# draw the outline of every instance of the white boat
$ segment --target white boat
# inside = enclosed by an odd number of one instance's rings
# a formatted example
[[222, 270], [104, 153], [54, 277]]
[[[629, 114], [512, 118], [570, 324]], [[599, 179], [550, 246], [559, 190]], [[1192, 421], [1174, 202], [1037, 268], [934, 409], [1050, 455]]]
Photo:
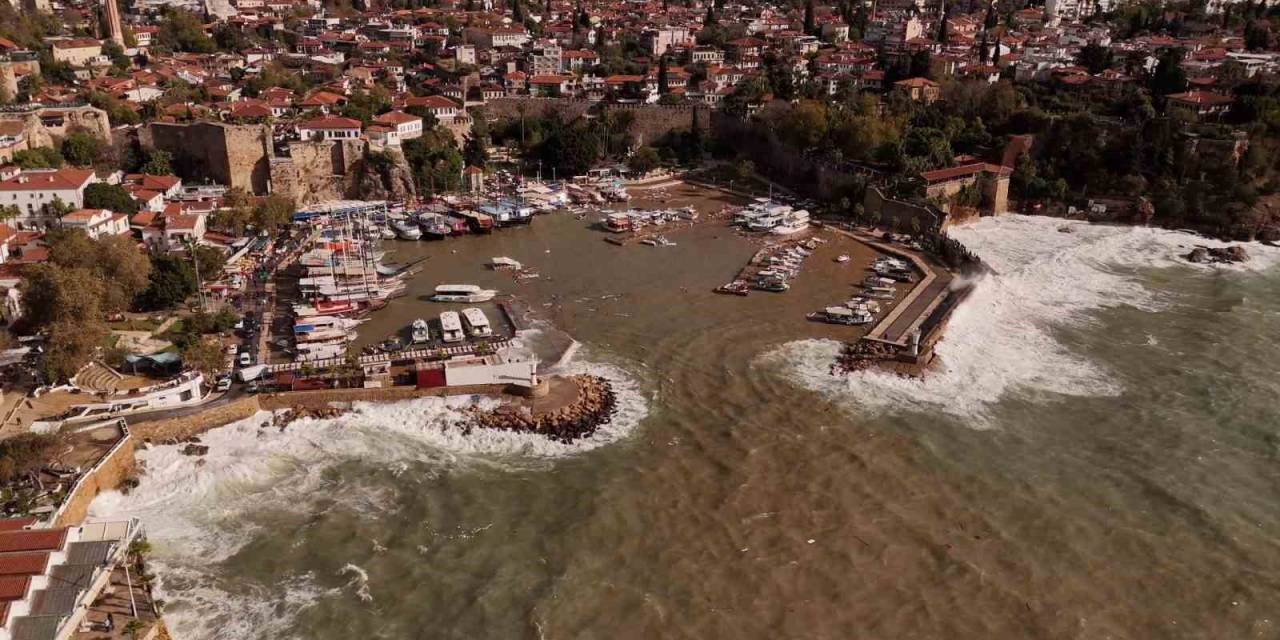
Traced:
[[522, 269], [522, 265], [520, 262], [508, 257], [503, 256], [491, 258], [490, 267], [496, 270], [513, 270], [518, 271]]
[[440, 314], [439, 318], [441, 326], [441, 341], [447, 344], [459, 342], [465, 340], [465, 336], [459, 316], [457, 312], [449, 311]]
[[851, 258], [846, 254], [842, 254], [838, 256], [833, 260], [839, 263], [844, 263], [849, 262]]
[[491, 337], [493, 333], [491, 326], [487, 318], [481, 309], [472, 307], [463, 309], [461, 313], [462, 319], [466, 329], [471, 337], [476, 338]]
[[417, 225], [403, 221], [393, 221], [390, 224], [397, 237], [403, 240], [415, 241], [420, 239], [422, 235], [421, 229]]
[[805, 230], [809, 228], [810, 214], [806, 211], [802, 209], [800, 210], [794, 210], [784, 215], [781, 220], [771, 231], [777, 235], [790, 235]]
[[412, 342], [416, 344], [426, 343], [430, 341], [430, 333], [428, 323], [423, 319], [419, 318], [414, 320], [411, 326], [411, 334]]
[[807, 317], [811, 320], [843, 325], [858, 325], [870, 323], [874, 318], [864, 310], [852, 309], [845, 307], [829, 307], [820, 312], [810, 313]]
[[875, 299], [886, 300], [893, 300], [897, 289], [890, 287], [868, 286], [870, 287], [866, 287], [866, 297]]
[[450, 302], [473, 303], [489, 301], [497, 295], [497, 291], [484, 289], [475, 285], [459, 284], [446, 284], [437, 286], [431, 300], [437, 302]]

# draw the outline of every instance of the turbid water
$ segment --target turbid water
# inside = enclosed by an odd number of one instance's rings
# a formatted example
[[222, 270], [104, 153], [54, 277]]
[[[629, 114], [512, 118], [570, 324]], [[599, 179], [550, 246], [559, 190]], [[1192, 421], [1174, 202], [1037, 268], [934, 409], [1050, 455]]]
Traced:
[[[412, 248], [431, 255], [415, 296], [441, 281], [471, 281], [517, 292], [584, 346], [565, 367], [602, 373], [619, 385], [622, 411], [610, 426], [588, 441], [566, 446], [506, 433], [459, 432], [456, 398], [368, 408], [340, 419], [294, 423], [284, 433], [246, 421], [207, 434], [210, 454], [202, 465], [166, 446], [143, 452], [148, 474], [133, 494], [106, 494], [93, 505], [97, 516], [137, 515], [148, 527], [170, 623], [179, 638], [1261, 638], [1280, 636], [1280, 345], [1280, 253], [1258, 246], [1248, 267], [1200, 267], [1177, 260], [1195, 238], [1163, 231], [1083, 225], [1016, 217], [988, 220], [953, 232], [996, 270], [958, 312], [939, 348], [943, 366], [922, 382], [869, 373], [838, 379], [827, 371], [842, 329], [805, 323], [803, 313], [833, 301], [857, 279], [821, 255], [787, 295], [711, 296], [754, 250], [753, 244], [711, 224], [675, 237], [677, 248], [611, 247], [569, 216], [539, 218], [533, 228]], [[360, 329], [370, 339], [432, 309], [411, 296]], [[516, 257], [544, 275], [522, 286], [479, 267], [495, 254]]]

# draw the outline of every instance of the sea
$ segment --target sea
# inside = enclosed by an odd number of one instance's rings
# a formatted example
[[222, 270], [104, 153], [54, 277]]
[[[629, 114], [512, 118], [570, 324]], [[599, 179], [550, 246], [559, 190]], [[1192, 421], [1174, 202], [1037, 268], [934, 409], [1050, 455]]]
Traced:
[[[990, 217], [951, 232], [992, 267], [950, 323], [934, 369], [921, 380], [870, 372], [834, 375], [830, 366], [850, 328], [806, 323], [803, 315], [849, 294], [862, 273], [831, 258], [848, 248], [833, 240], [816, 252], [789, 293], [716, 296], [709, 290], [729, 279], [760, 246], [713, 221], [671, 236], [677, 247], [612, 246], [586, 220], [554, 213], [526, 228], [435, 243], [399, 243], [398, 258], [427, 257], [406, 298], [359, 329], [370, 343], [438, 308], [422, 299], [439, 282], [469, 281], [519, 295], [540, 319], [520, 339], [537, 351], [544, 335], [563, 332], [575, 342], [549, 368], [607, 376], [618, 391], [619, 413], [593, 437], [566, 446], [532, 435], [463, 429], [461, 408], [494, 400], [429, 398], [388, 405], [361, 405], [349, 415], [270, 428], [265, 414], [205, 433], [206, 457], [183, 456], [171, 445], [139, 451], [146, 470], [136, 490], [99, 496], [92, 518], [139, 517], [146, 528], [167, 623], [177, 639], [698, 638], [766, 639], [1147, 638], [1280, 638], [1280, 249], [1248, 244], [1249, 263], [1196, 266], [1180, 257], [1197, 244], [1220, 244], [1187, 233], [1019, 216]], [[542, 276], [520, 282], [481, 267], [492, 256], [513, 256]]]

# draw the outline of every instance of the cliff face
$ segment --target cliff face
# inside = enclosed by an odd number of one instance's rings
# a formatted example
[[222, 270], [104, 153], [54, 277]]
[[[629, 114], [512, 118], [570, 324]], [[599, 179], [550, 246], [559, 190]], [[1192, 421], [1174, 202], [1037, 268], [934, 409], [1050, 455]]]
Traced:
[[372, 153], [363, 139], [346, 141], [296, 142], [289, 145], [290, 158], [278, 158], [271, 163], [272, 191], [290, 198], [300, 205], [307, 205], [330, 200], [349, 198], [369, 200], [405, 200], [416, 195], [411, 171], [403, 155], [397, 148]]
[[386, 200], [403, 201], [416, 196], [416, 189], [409, 164], [399, 149], [392, 148], [382, 152], [367, 153], [356, 165], [348, 191], [349, 197], [365, 200]]

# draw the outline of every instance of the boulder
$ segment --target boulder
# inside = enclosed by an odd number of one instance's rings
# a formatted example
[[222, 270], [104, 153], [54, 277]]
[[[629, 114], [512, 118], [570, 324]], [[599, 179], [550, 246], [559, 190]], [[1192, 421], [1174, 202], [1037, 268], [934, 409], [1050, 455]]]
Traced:
[[1189, 261], [1195, 263], [1239, 263], [1248, 261], [1250, 257], [1244, 247], [1240, 245], [1234, 245], [1229, 247], [1213, 248], [1198, 246], [1184, 257]]

